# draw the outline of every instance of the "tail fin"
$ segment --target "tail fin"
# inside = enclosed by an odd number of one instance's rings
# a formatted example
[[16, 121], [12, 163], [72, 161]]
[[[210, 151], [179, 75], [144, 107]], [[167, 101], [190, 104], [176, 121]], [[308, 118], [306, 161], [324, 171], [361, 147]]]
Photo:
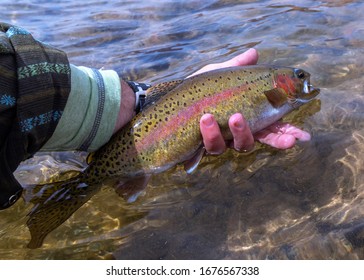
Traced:
[[48, 234], [59, 226], [64, 222], [77, 210], [91, 198], [94, 194], [98, 192], [101, 186], [98, 184], [89, 186], [86, 182], [85, 177], [80, 173], [79, 175], [68, 180], [54, 183], [36, 186], [34, 190], [37, 191], [30, 200], [35, 205], [29, 214], [29, 218], [27, 224], [31, 234], [31, 240], [28, 245], [28, 248], [39, 248]]

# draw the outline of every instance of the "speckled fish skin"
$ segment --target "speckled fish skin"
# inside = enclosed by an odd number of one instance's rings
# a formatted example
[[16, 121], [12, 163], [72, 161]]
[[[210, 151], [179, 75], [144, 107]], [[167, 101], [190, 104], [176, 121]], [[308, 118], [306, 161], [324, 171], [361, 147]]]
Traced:
[[311, 86], [308, 73], [300, 69], [266, 66], [252, 66], [248, 67], [232, 67], [208, 72], [183, 80], [160, 84], [150, 89], [147, 105], [129, 124], [113, 136], [109, 142], [89, 157], [87, 170], [66, 181], [45, 184], [34, 189], [32, 201], [35, 205], [27, 223], [32, 237], [28, 248], [39, 248], [47, 234], [59, 226], [94, 195], [107, 180], [111, 180], [112, 184], [119, 181], [127, 183], [115, 188], [117, 193], [123, 197], [128, 197], [130, 193], [141, 190], [146, 184], [151, 174], [161, 172], [177, 164], [190, 160], [203, 147], [199, 124], [201, 116], [205, 113], [212, 113], [219, 124], [225, 139], [232, 139], [228, 127], [228, 118], [235, 113], [240, 111], [248, 122], [253, 133], [258, 131], [275, 122], [294, 109], [315, 97], [320, 91]]
[[[205, 113], [212, 113], [218, 122], [226, 140], [231, 138], [228, 128], [228, 120], [231, 115], [237, 112], [241, 112], [249, 124], [253, 133], [258, 131], [280, 119], [300, 104], [299, 100], [308, 100], [318, 95], [318, 89], [308, 90], [309, 74], [300, 69], [262, 66], [251, 66], [249, 67], [240, 67], [226, 68], [201, 74], [185, 80], [167, 94], [163, 96], [154, 104], [150, 106], [137, 115], [128, 126], [115, 135], [109, 143], [95, 154], [95, 158], [87, 172], [91, 177], [112, 176], [130, 177], [159, 172], [167, 169], [190, 158], [201, 146], [202, 140], [199, 127], [200, 118]], [[279, 89], [275, 94], [285, 102], [274, 108], [265, 93], [273, 89]], [[301, 74], [301, 78], [296, 76]]]

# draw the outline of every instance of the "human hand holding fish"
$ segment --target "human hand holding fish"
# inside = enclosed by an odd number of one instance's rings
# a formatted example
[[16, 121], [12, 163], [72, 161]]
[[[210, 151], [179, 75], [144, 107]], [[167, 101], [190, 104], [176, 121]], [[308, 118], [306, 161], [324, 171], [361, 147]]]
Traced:
[[[229, 127], [233, 137], [233, 141], [226, 143], [223, 137], [218, 124], [213, 115], [209, 114], [203, 115], [200, 121], [200, 128], [203, 139], [203, 142], [207, 153], [216, 155], [222, 153], [229, 147], [241, 152], [248, 152], [254, 148], [254, 139], [264, 144], [266, 144], [279, 149], [287, 149], [293, 147], [297, 140], [302, 141], [309, 141], [311, 137], [309, 133], [287, 123], [277, 122], [258, 132], [253, 136], [247, 123], [243, 115], [238, 113], [231, 116], [229, 120]], [[207, 65], [189, 77], [209, 71], [228, 67], [252, 65], [256, 64], [258, 60], [258, 52], [254, 49], [250, 49], [245, 52], [225, 62]]]

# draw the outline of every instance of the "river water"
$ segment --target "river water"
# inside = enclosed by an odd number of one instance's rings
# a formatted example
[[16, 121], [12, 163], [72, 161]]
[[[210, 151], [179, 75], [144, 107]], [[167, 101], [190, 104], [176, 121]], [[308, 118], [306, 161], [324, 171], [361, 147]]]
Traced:
[[[288, 120], [310, 132], [312, 136], [311, 142], [299, 143], [290, 150], [280, 151], [260, 145], [249, 155], [228, 151], [222, 156], [205, 158], [198, 170], [191, 176], [186, 175], [180, 167], [153, 177], [146, 190], [132, 203], [126, 203], [110, 188], [103, 188], [62, 225], [47, 236], [42, 247], [38, 249], [27, 249], [30, 236], [26, 223], [32, 205], [20, 201], [10, 209], [0, 212], [0, 259], [304, 259], [364, 259], [364, 94], [364, 37], [363, 2], [346, 0], [319, 1], [307, 0], [285, 1], [216, 1], [211, 0], [187, 1], [94, 1], [49, 1], [29, 0], [25, 1], [3, 0], [0, 9], [1, 20], [24, 27], [38, 39], [67, 51], [71, 64], [116, 69], [123, 78], [153, 83], [184, 77], [207, 64], [227, 60], [253, 46], [260, 52], [260, 63], [300, 67], [311, 73], [313, 85], [322, 89], [319, 99], [291, 115]], [[82, 162], [83, 155], [70, 153], [51, 155], [39, 154], [15, 173], [25, 186], [43, 176]]]

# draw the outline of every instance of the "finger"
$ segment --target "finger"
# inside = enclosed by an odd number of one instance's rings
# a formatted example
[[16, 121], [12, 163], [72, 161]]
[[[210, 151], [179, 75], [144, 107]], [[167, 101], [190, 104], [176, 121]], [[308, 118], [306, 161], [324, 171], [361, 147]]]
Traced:
[[255, 49], [251, 48], [243, 53], [227, 61], [220, 63], [210, 64], [205, 66], [196, 72], [186, 78], [188, 78], [198, 74], [217, 69], [235, 66], [253, 65], [257, 63], [258, 59], [259, 58], [258, 53]]
[[204, 115], [203, 115], [200, 121], [200, 128], [203, 139], [203, 141], [206, 151], [210, 154], [216, 154], [214, 155], [220, 154], [224, 152], [226, 148], [225, 142], [223, 138], [217, 122], [211, 114], [206, 114]]
[[308, 141], [312, 138], [309, 133], [298, 128], [290, 124], [286, 123], [276, 122], [276, 123], [257, 133], [254, 136], [255, 139], [262, 143], [267, 144], [275, 148], [282, 149], [286, 149], [290, 148], [294, 146], [297, 140], [302, 141]]
[[250, 65], [255, 65], [257, 62], [259, 57], [258, 53], [255, 49], [251, 48], [245, 52], [227, 61], [220, 64], [220, 66], [225, 67], [239, 66]]
[[256, 140], [264, 144], [266, 144], [278, 149], [287, 149], [291, 148], [295, 145], [296, 141], [296, 140], [295, 136], [288, 134], [284, 134], [274, 133], [268, 130], [262, 130], [255, 135]]
[[276, 123], [268, 127], [269, 130], [275, 133], [288, 134], [292, 135], [297, 139], [301, 141], [308, 141], [311, 139], [311, 135], [307, 132], [288, 123], [276, 122]]
[[238, 151], [249, 151], [253, 149], [254, 145], [254, 139], [249, 127], [246, 121], [240, 113], [239, 113], [232, 115], [229, 120], [229, 127], [233, 136], [233, 148]]

